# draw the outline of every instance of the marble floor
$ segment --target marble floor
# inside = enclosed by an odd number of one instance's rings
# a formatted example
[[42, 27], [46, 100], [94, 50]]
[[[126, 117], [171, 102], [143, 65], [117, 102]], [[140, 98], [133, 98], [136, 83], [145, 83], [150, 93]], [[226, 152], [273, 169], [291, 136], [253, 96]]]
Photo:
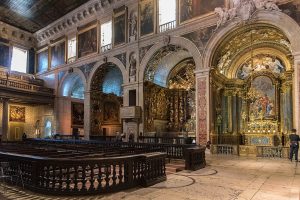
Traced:
[[220, 156], [207, 154], [207, 167], [203, 169], [194, 172], [184, 171], [168, 175], [168, 181], [146, 188], [137, 188], [113, 194], [102, 196], [80, 197], [58, 197], [39, 195], [26, 191], [22, 191], [16, 188], [0, 188], [0, 200], [72, 200], [95, 200], [99, 199], [104, 200], [116, 200], [120, 199], [139, 200], [251, 200], [300, 200], [300, 162], [298, 167], [295, 162], [291, 162], [283, 159], [264, 159], [248, 158], [229, 156]]

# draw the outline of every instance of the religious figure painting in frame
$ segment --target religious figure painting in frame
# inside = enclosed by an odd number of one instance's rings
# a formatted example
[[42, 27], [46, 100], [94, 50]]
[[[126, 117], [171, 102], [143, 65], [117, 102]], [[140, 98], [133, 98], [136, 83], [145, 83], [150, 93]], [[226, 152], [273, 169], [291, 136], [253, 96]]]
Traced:
[[210, 1], [204, 0], [179, 0], [179, 10], [180, 8], [179, 15], [180, 23], [182, 23], [190, 20], [196, 17], [197, 17], [211, 13], [213, 13], [215, 8], [218, 7], [225, 7], [226, 5], [226, 0], [208, 0]]
[[113, 36], [114, 45], [116, 46], [122, 44], [124, 44], [126, 41], [126, 31], [127, 33], [126, 24], [126, 17], [127, 19], [126, 12], [127, 10], [125, 6], [124, 6], [122, 10], [118, 12], [114, 13], [113, 23], [114, 33], [113, 31], [114, 37]]
[[94, 27], [90, 27], [86, 29], [79, 32], [77, 40], [78, 41], [77, 45], [78, 49], [78, 58], [98, 52], [98, 40], [97, 42], [98, 34], [97, 25], [92, 26]]
[[119, 108], [118, 103], [110, 101], [104, 103], [104, 121], [114, 122], [118, 121], [119, 117]]
[[255, 90], [257, 94], [256, 96], [257, 96], [250, 104], [249, 110], [250, 114], [250, 120], [254, 120], [258, 119], [262, 120], [271, 119], [275, 119], [276, 113], [276, 93], [275, 86], [272, 81], [268, 76], [258, 76], [253, 80], [252, 85], [252, 86]]
[[143, 36], [148, 35], [154, 33], [155, 21], [155, 17], [154, 19], [155, 13], [155, 7], [154, 0], [141, 0], [140, 3], [140, 35]]
[[37, 56], [37, 64], [36, 73], [44, 72], [48, 70], [48, 58], [49, 52], [48, 54], [48, 49], [44, 50], [38, 53]]
[[15, 106], [10, 106], [9, 119], [9, 121], [14, 122], [25, 122], [25, 107]]
[[7, 58], [10, 58], [9, 53], [9, 46], [5, 44], [1, 44], [0, 42], [0, 66], [2, 67], [6, 67], [7, 69], [10, 65], [10, 59]]
[[83, 127], [84, 125], [84, 104], [82, 103], [72, 102], [71, 106], [72, 120], [72, 127]]
[[64, 41], [62, 42], [61, 42], [51, 47], [51, 68], [54, 68], [65, 63], [66, 59], [65, 60], [65, 56], [66, 58], [65, 53], [66, 42]]

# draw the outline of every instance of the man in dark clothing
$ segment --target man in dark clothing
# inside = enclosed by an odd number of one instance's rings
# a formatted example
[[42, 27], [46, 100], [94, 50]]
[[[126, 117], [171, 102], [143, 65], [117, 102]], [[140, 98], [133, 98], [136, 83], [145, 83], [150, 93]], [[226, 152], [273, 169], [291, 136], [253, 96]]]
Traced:
[[291, 162], [293, 158], [293, 154], [295, 154], [295, 160], [298, 161], [298, 157], [299, 143], [299, 135], [296, 134], [296, 129], [292, 129], [292, 133], [289, 135], [290, 143], [290, 158]]

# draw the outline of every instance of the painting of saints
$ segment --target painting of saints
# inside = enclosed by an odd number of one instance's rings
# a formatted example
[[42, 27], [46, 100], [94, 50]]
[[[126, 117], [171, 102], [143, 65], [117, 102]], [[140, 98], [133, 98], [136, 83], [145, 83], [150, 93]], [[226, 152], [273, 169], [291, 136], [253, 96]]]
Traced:
[[208, 0], [210, 1], [204, 0], [180, 0], [180, 22], [183, 22], [199, 16], [204, 15], [210, 13], [212, 13], [216, 7], [225, 7], [225, 1], [223, 0]]
[[142, 36], [153, 33], [154, 31], [154, 4], [153, 0], [147, 0], [141, 3], [141, 14], [140, 18], [141, 30], [141, 36]]
[[269, 77], [265, 76], [260, 76], [256, 78], [255, 78], [253, 82], [253, 86], [257, 94], [257, 98], [250, 104], [250, 116], [251, 114], [256, 117], [254, 118], [257, 119], [272, 119], [274, 118], [276, 113], [275, 110], [275, 87], [272, 82], [272, 81]]
[[125, 43], [126, 39], [126, 23], [126, 19], [125, 21], [126, 16], [127, 15], [123, 14], [119, 16], [114, 18], [114, 45], [118, 45], [124, 43]]
[[97, 51], [97, 27], [90, 29], [89, 30], [79, 34], [78, 37], [78, 56], [79, 58], [90, 54], [98, 52]]

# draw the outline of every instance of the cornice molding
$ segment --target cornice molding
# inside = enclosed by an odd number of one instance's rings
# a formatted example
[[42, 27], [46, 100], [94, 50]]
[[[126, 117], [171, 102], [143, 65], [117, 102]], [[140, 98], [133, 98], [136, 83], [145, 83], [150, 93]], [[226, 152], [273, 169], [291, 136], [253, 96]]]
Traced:
[[107, 12], [112, 12], [113, 9], [125, 4], [128, 4], [128, 1], [122, 0], [91, 0], [69, 13], [35, 33], [34, 34], [39, 44], [49, 40], [53, 39], [59, 35], [65, 34], [65, 33], [77, 28], [77, 27], [85, 24], [93, 20], [99, 19], [99, 16]]

